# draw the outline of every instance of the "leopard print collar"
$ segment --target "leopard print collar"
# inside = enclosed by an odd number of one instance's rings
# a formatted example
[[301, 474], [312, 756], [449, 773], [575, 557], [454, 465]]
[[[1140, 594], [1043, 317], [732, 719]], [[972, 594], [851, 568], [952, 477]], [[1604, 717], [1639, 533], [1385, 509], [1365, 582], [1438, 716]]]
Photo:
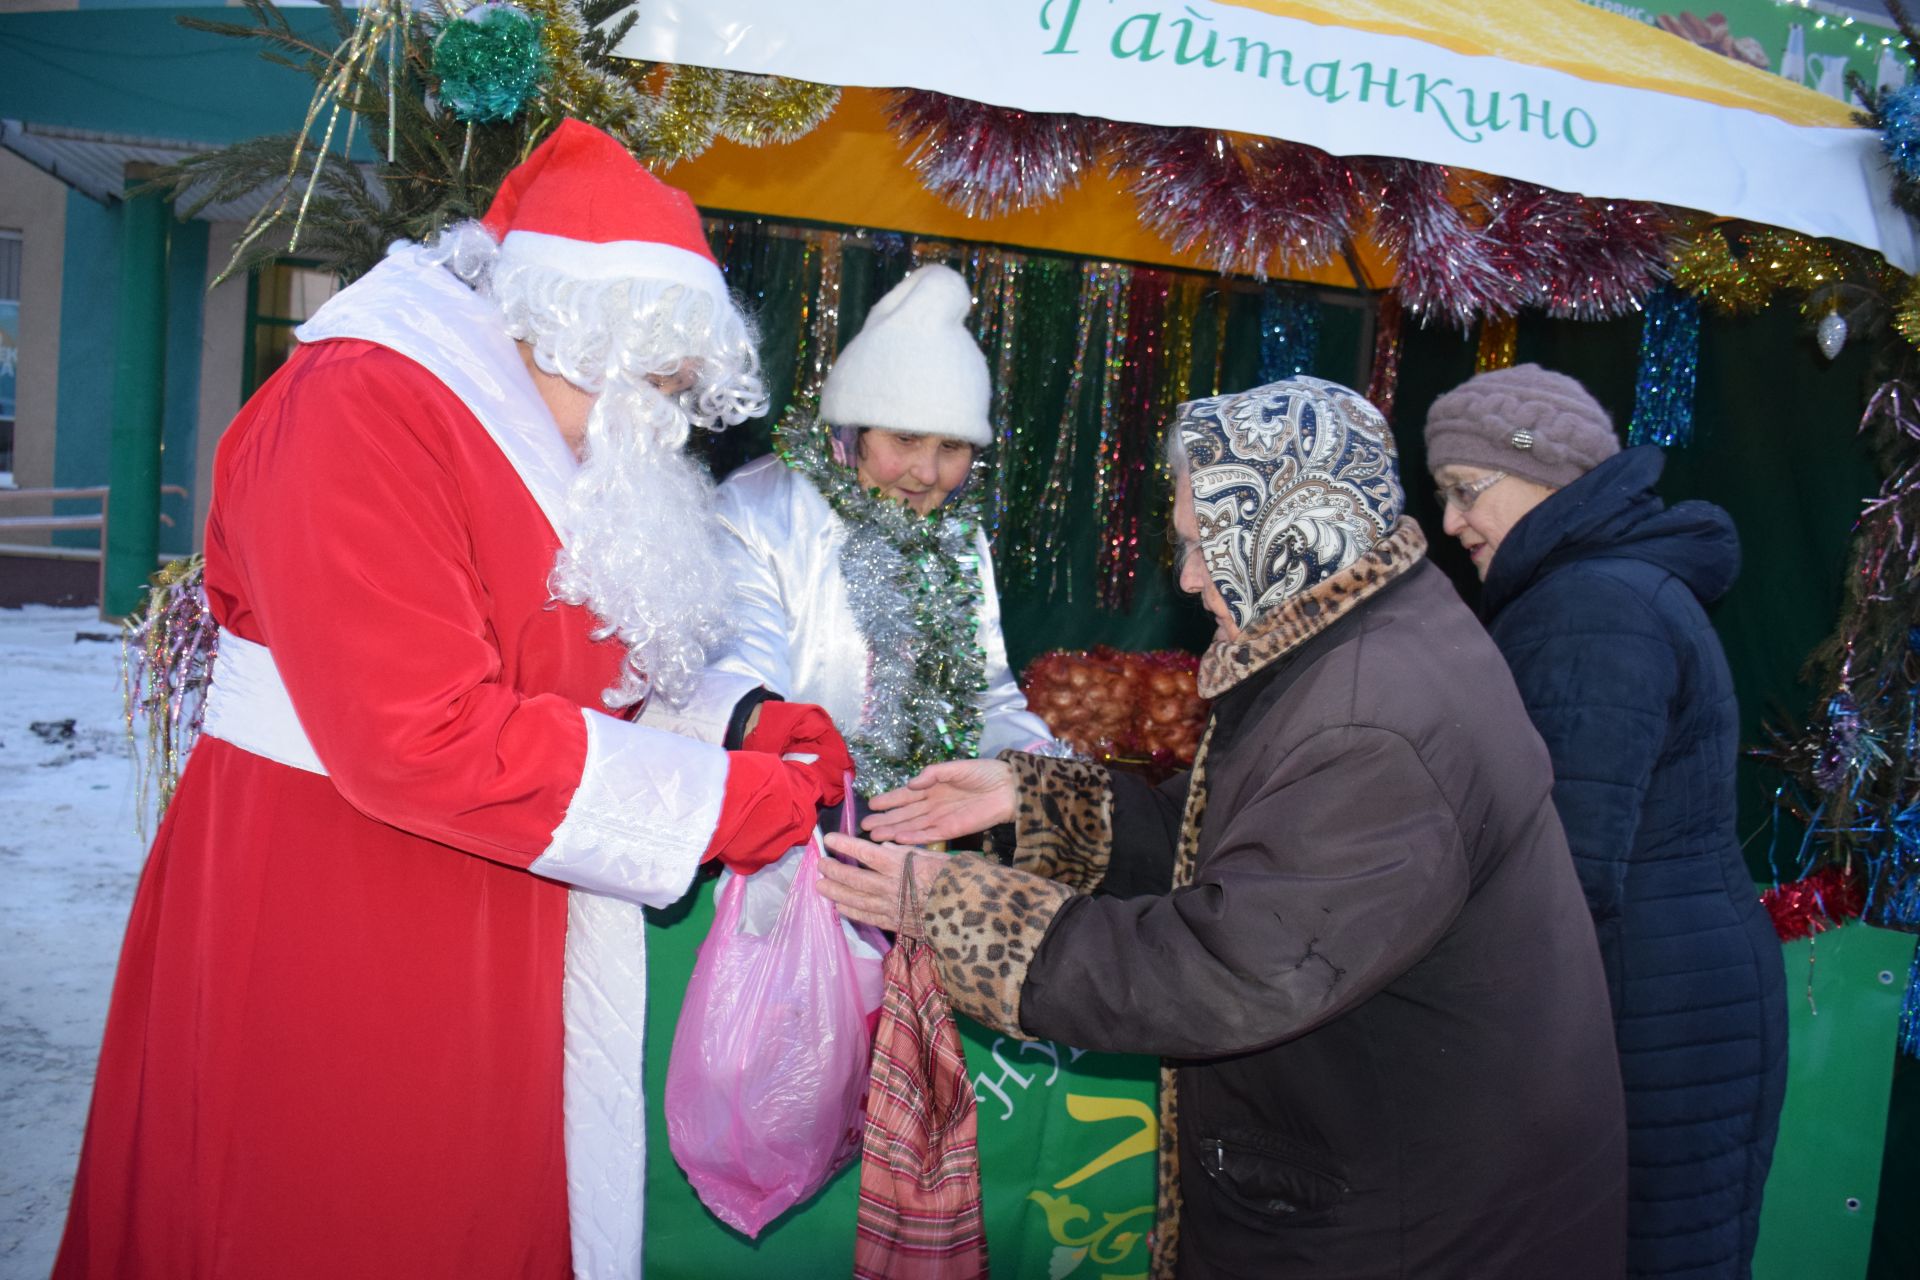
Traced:
[[1203, 656], [1198, 673], [1198, 691], [1204, 698], [1215, 699], [1319, 633], [1418, 564], [1428, 546], [1419, 525], [1403, 515], [1389, 534], [1350, 566], [1274, 608], [1232, 640], [1216, 640]]

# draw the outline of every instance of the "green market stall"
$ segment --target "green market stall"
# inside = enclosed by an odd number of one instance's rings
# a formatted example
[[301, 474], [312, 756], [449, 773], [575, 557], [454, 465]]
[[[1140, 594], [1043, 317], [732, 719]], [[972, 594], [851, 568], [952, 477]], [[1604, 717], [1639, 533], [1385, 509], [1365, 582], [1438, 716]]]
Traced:
[[[1777, 293], [1860, 318], [1846, 289], [1893, 298], [1904, 284], [1856, 244], [1914, 267], [1913, 227], [1890, 205], [1871, 133], [1846, 127], [1845, 110], [1706, 50], [1572, 4], [1484, 6], [1485, 22], [1465, 24], [1463, 4], [1251, 3], [1203, 6], [1213, 20], [1291, 22], [1286, 38], [1321, 42], [1342, 17], [1371, 23], [1368, 40], [1408, 41], [1526, 71], [1519, 81], [1453, 83], [1436, 63], [1344, 60], [1292, 58], [1276, 28], [1238, 26], [1238, 71], [1274, 68], [1291, 98], [1156, 92], [1158, 107], [1111, 109], [1143, 133], [1074, 132], [1076, 101], [972, 102], [948, 72], [980, 66], [940, 45], [900, 59], [824, 20], [807, 39], [744, 40], [705, 63], [697, 37], [723, 24], [725, 6], [647, 6], [648, 25], [613, 31], [646, 60], [623, 68], [587, 32], [618, 8], [540, 0], [550, 62], [517, 116], [456, 123], [425, 109], [433, 33], [373, 8], [320, 70], [356, 68], [316, 109], [294, 166], [239, 157], [285, 197], [262, 213], [256, 250], [284, 252], [306, 219], [339, 233], [306, 242], [350, 275], [392, 234], [420, 234], [482, 206], [500, 172], [559, 116], [588, 102], [708, 208], [716, 250], [760, 312], [776, 405], [802, 399], [878, 294], [917, 260], [950, 260], [973, 280], [983, 341], [995, 355], [1002, 436], [993, 512], [1013, 660], [1100, 640], [1134, 649], [1195, 645], [1206, 631], [1161, 571], [1162, 494], [1153, 459], [1157, 428], [1178, 399], [1299, 371], [1345, 380], [1393, 408], [1409, 477], [1421, 475], [1418, 426], [1432, 397], [1479, 368], [1533, 358], [1583, 378], [1634, 437], [1670, 446], [1667, 498], [1704, 497], [1728, 507], [1747, 542], [1748, 572], [1718, 614], [1753, 745], [1783, 724], [1821, 731], [1828, 673], [1800, 667], [1854, 598], [1855, 516], [1885, 474], [1856, 427], [1874, 356], [1859, 340], [1822, 355]], [[986, 1036], [972, 1029], [966, 1044], [980, 1115], [988, 1235], [1000, 1275], [1139, 1276], [1152, 1203], [1153, 1064]], [[1794, 1078], [1762, 1243], [1761, 1275], [1789, 1275], [1817, 1256], [1826, 1275], [1899, 1265], [1901, 1215], [1881, 1215], [1880, 1263], [1869, 1264], [1894, 1021], [1913, 946], [1910, 936], [1835, 924], [1819, 905], [1788, 957], [1794, 984]], [[657, 1141], [649, 1158], [649, 1275], [841, 1275], [852, 1252], [854, 1180], [848, 1172], [750, 1243], [710, 1218]], [[708, 885], [651, 923], [650, 1084], [655, 1126], [678, 1001], [713, 909]], [[1219, 72], [1233, 59], [1191, 19], [1145, 6], [1100, 18], [1111, 62]], [[1743, 762], [1742, 821], [1757, 881], [1793, 881], [1810, 867], [1777, 770]], [[376, 168], [392, 193], [434, 189], [434, 200], [355, 206], [337, 165], [320, 181], [318, 138], [345, 104], [364, 121], [361, 139], [399, 138]], [[1589, 59], [1617, 45], [1658, 55], [1605, 82], [1617, 119], [1527, 75], [1580, 76], [1579, 60], [1549, 46], [1545, 9]], [[1021, 26], [1038, 58], [1099, 54], [1068, 39], [1075, 1], [985, 8]], [[1463, 290], [1442, 269], [1500, 244], [1533, 255], [1521, 289], [1488, 276]], [[945, 167], [941, 152], [976, 128], [1045, 164]], [[1728, 141], [1705, 125], [1665, 146], [1666, 106], [1693, 121], [1772, 116], [1754, 135]], [[811, 65], [729, 64], [793, 48], [826, 61], [862, 53], [881, 65], [837, 78]], [[1218, 232], [1214, 180], [1282, 207]], [[907, 64], [931, 67], [905, 105], [829, 84], [896, 85]], [[717, 471], [759, 451], [770, 421], [716, 442]], [[1762, 178], [1753, 208], [1731, 198], [1743, 154]], [[1051, 95], [1073, 80], [1042, 63], [1024, 81]], [[1436, 557], [1471, 598], [1473, 578], [1439, 538]], [[1338, 132], [1365, 104], [1378, 109], [1361, 141]], [[1207, 119], [1164, 116], [1166, 98], [1204, 106]], [[1413, 483], [1411, 514], [1436, 527], [1432, 501]], [[1142, 173], [1171, 168], [1185, 185], [1154, 187]], [[1577, 232], [1587, 257], [1545, 249]], [[1914, 1178], [1890, 1163], [1888, 1187]]]

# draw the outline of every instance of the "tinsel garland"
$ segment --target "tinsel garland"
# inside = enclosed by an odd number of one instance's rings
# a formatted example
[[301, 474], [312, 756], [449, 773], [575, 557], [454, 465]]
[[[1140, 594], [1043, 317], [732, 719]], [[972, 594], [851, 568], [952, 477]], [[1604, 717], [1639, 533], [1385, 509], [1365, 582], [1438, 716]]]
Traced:
[[1497, 184], [1487, 199], [1489, 214], [1485, 232], [1495, 264], [1512, 279], [1524, 282], [1524, 305], [1545, 311], [1550, 317], [1595, 321], [1630, 315], [1667, 276], [1668, 216], [1657, 206], [1638, 202], [1601, 200], [1510, 181]]
[[1391, 423], [1397, 387], [1402, 349], [1403, 316], [1401, 302], [1393, 294], [1383, 294], [1379, 299], [1375, 320], [1374, 347], [1366, 397]]
[[[1855, 118], [1858, 122], [1879, 131], [1882, 150], [1890, 172], [1893, 201], [1912, 216], [1920, 219], [1920, 86], [1903, 84], [1883, 90], [1850, 71], [1847, 78], [1849, 93], [1865, 107]], [[1920, 61], [1920, 31], [1915, 28], [1901, 0], [1884, 0], [1884, 5], [1899, 32], [1901, 50], [1909, 60]]]
[[[1114, 312], [1121, 305], [1131, 272], [1124, 264], [1088, 263], [1082, 269], [1070, 370], [1044, 488], [1048, 498], [1035, 523], [1033, 546], [1053, 567], [1047, 584], [1050, 590], [1059, 586], [1068, 566], [1063, 550], [1069, 504], [1062, 499], [1070, 492], [1078, 458], [1079, 421], [1094, 352], [1094, 335], [1111, 331]], [[1105, 362], [1096, 374], [1105, 395]]]
[[857, 790], [869, 796], [900, 787], [930, 764], [976, 756], [982, 724], [979, 698], [986, 688], [985, 655], [978, 638], [981, 580], [976, 537], [979, 526], [976, 496], [966, 496], [926, 516], [862, 488], [854, 469], [833, 460], [827, 426], [808, 409], [791, 414], [776, 431], [775, 448], [781, 459], [815, 487], [846, 528], [840, 561], [851, 609], [870, 656], [867, 698], [860, 725], [846, 739], [857, 768]]
[[[316, 79], [316, 85], [289, 156], [285, 173], [241, 233], [228, 266], [215, 280], [216, 285], [226, 277], [257, 242], [279, 228], [293, 211], [285, 254], [297, 252], [308, 212], [330, 157], [343, 164], [351, 153], [358, 116], [352, 105], [363, 88], [390, 97], [398, 78], [399, 51], [412, 18], [408, 0], [374, 0], [357, 8], [353, 29], [330, 53]], [[324, 118], [324, 126], [316, 148], [308, 149], [312, 133]], [[344, 133], [339, 157], [332, 154], [336, 133]], [[392, 159], [393, 136], [389, 131], [388, 158]], [[347, 117], [344, 132], [340, 128], [342, 114]]]
[[1074, 114], [1032, 112], [994, 106], [921, 89], [896, 91], [890, 102], [890, 122], [898, 140], [912, 148], [907, 160], [929, 191], [970, 217], [994, 218], [1052, 201], [1078, 184], [1094, 164], [1106, 122]]
[[806, 134], [823, 122], [838, 103], [839, 88], [806, 81], [681, 65], [669, 67], [647, 112], [646, 151], [668, 165], [700, 156], [720, 137], [751, 146], [790, 142]]
[[[1010, 457], [1019, 443], [1012, 411], [1018, 400], [1020, 318], [1020, 298], [1025, 262], [1016, 256], [975, 252], [971, 275], [979, 302], [972, 314], [978, 339], [992, 371], [992, 390], [988, 419], [995, 427], [995, 455], [1002, 460]], [[987, 478], [983, 498], [984, 518], [990, 537], [998, 543], [1001, 523], [1008, 510], [1012, 467], [994, 467]]]
[[1787, 775], [1777, 792], [1777, 810], [1793, 815], [1805, 829], [1801, 863], [1818, 860], [1862, 867], [1866, 883], [1863, 918], [1881, 927], [1920, 932], [1920, 685], [1920, 580], [1920, 397], [1908, 382], [1897, 378], [1882, 385], [1871, 398], [1860, 427], [1876, 443], [1885, 476], [1879, 493], [1866, 503], [1858, 523], [1839, 625], [1808, 665], [1828, 694], [1814, 722], [1793, 733], [1773, 732], [1774, 745], [1761, 755]]
[[1108, 151], [1110, 169], [1135, 199], [1141, 223], [1165, 238], [1179, 254], [1196, 248], [1220, 272], [1242, 272], [1263, 280], [1276, 257], [1287, 270], [1310, 270], [1334, 259], [1350, 244], [1366, 208], [1360, 178], [1348, 162], [1306, 145], [1199, 129], [1115, 126]]
[[1466, 331], [1476, 318], [1510, 316], [1526, 306], [1545, 310], [1550, 316], [1592, 320], [1611, 318], [1637, 311], [1640, 299], [1664, 278], [1668, 219], [1657, 206], [1633, 202], [1596, 200], [1517, 182], [1453, 173], [1443, 167], [1402, 160], [1375, 160], [1365, 167], [1375, 236], [1396, 261], [1396, 293], [1422, 323], [1436, 316]]
[[[1443, 167], [1406, 160], [1384, 159], [1370, 162], [1366, 169], [1375, 238], [1396, 262], [1396, 298], [1422, 323], [1437, 317], [1466, 332], [1478, 315], [1513, 315], [1530, 291], [1497, 263], [1484, 227], [1471, 220], [1452, 194], [1456, 177]], [[1461, 176], [1470, 207], [1482, 208], [1481, 183]]]
[[1517, 355], [1518, 321], [1516, 316], [1490, 316], [1481, 321], [1474, 366], [1476, 374], [1513, 367]]
[[198, 554], [170, 564], [153, 577], [145, 603], [125, 624], [122, 647], [123, 707], [131, 746], [138, 765], [136, 807], [143, 829], [150, 801], [156, 814], [163, 813], [172, 798], [183, 764], [200, 731], [206, 693], [216, 655], [219, 629], [206, 605], [203, 582], [204, 562]]
[[1156, 390], [1165, 343], [1170, 284], [1164, 272], [1136, 270], [1108, 320], [1099, 445], [1095, 461], [1095, 503], [1103, 518], [1096, 554], [1096, 598], [1102, 607], [1120, 612], [1130, 607], [1141, 544], [1142, 511], [1156, 443]]
[[797, 366], [796, 396], [804, 401], [816, 397], [839, 352], [840, 286], [843, 261], [843, 237], [839, 232], [821, 231], [808, 236], [802, 267], [803, 278], [811, 278], [817, 270], [817, 285], [802, 297], [799, 333], [801, 346]]
[[1028, 258], [1021, 267], [1016, 324], [1002, 326], [1001, 332], [1018, 336], [1022, 374], [1008, 388], [1002, 442], [994, 471], [998, 507], [1003, 514], [995, 530], [996, 567], [1007, 584], [1025, 589], [1038, 584], [1042, 566], [1057, 566], [1065, 561], [1062, 490], [1051, 487], [1055, 474], [1071, 474], [1071, 452], [1079, 430], [1070, 412], [1063, 426], [1060, 404], [1075, 405], [1083, 359], [1082, 299], [1086, 268], [1056, 257]]
[[1860, 915], [1865, 898], [1857, 874], [1842, 865], [1828, 865], [1799, 880], [1777, 886], [1762, 895], [1762, 902], [1782, 942], [1796, 941], [1839, 926]]
[[750, 147], [783, 144], [797, 140], [819, 126], [839, 103], [839, 87], [779, 76], [732, 73], [726, 107], [720, 116], [719, 132], [725, 139]]
[[433, 71], [439, 82], [440, 97], [457, 120], [479, 124], [500, 123], [517, 117], [537, 91], [548, 69], [540, 22], [513, 5], [481, 4], [444, 25], [433, 46]]
[[1691, 443], [1700, 346], [1700, 304], [1692, 295], [1670, 286], [1653, 294], [1646, 303], [1633, 414], [1628, 433], [1629, 444], [1656, 444], [1667, 448]]
[[1721, 315], [1745, 314], [1765, 307], [1779, 289], [1805, 293], [1845, 279], [1851, 272], [1865, 272], [1869, 255], [1784, 230], [1739, 223], [1713, 224], [1695, 223], [1674, 241], [1671, 251], [1671, 273], [1674, 284]]
[[1299, 289], [1268, 290], [1263, 296], [1260, 318], [1260, 383], [1265, 384], [1313, 372], [1318, 355], [1320, 310], [1318, 302], [1311, 294]]

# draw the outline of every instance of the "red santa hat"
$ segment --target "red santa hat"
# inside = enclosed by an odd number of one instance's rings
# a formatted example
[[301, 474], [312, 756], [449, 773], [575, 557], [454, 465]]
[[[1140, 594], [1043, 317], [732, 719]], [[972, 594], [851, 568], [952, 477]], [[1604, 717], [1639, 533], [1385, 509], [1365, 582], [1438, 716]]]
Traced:
[[701, 290], [723, 306], [729, 303], [724, 279], [706, 241], [697, 210], [688, 195], [651, 175], [610, 135], [579, 120], [567, 119], [505, 178], [482, 223], [500, 244], [499, 266], [529, 265], [548, 268], [577, 279], [655, 281]]

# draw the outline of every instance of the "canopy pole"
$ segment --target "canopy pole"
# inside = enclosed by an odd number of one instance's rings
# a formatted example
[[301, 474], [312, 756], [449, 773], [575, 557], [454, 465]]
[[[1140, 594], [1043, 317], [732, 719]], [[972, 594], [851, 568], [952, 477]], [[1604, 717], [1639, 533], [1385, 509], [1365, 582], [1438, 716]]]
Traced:
[[108, 496], [105, 512], [101, 604], [102, 618], [124, 618], [138, 609], [158, 561], [167, 297], [166, 278], [169, 206], [163, 195], [135, 190], [126, 194], [121, 207], [121, 259], [113, 383]]

